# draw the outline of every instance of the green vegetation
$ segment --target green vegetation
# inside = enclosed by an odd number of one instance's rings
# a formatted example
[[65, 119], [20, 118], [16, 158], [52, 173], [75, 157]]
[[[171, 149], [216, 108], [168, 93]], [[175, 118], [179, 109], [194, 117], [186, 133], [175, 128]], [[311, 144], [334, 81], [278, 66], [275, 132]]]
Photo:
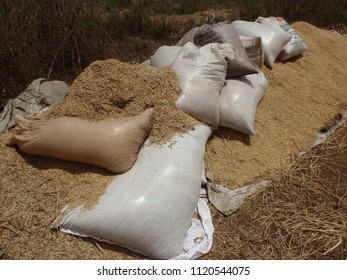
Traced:
[[[346, 1], [332, 0], [304, 0], [279, 1], [265, 0], [237, 0], [233, 1], [199, 0], [46, 0], [33, 0], [29, 1], [15, 0], [0, 0], [0, 106], [8, 99], [17, 95], [33, 80], [40, 77], [55, 79], [60, 79], [70, 82], [87, 66], [93, 61], [112, 57], [128, 61], [138, 61], [149, 55], [154, 50], [148, 42], [158, 41], [169, 44], [174, 44], [180, 36], [193, 27], [196, 22], [191, 14], [212, 9], [226, 9], [235, 11], [234, 15], [239, 15], [240, 19], [253, 20], [258, 16], [268, 16], [273, 15], [282, 16], [290, 22], [298, 20], [307, 21], [319, 26], [327, 26], [339, 22], [346, 23]], [[188, 18], [184, 22], [178, 18], [184, 15]], [[228, 19], [217, 15], [218, 21]]]
[[281, 0], [283, 1], [269, 0], [245, 0], [240, 2], [242, 9], [243, 15], [247, 16], [251, 20], [255, 20], [260, 15], [267, 17], [268, 16], [281, 16], [285, 18], [290, 22], [299, 21], [306, 21], [318, 26], [328, 26], [335, 23], [340, 22], [346, 23], [347, 13], [347, 1], [343, 0], [293, 0], [289, 1]]

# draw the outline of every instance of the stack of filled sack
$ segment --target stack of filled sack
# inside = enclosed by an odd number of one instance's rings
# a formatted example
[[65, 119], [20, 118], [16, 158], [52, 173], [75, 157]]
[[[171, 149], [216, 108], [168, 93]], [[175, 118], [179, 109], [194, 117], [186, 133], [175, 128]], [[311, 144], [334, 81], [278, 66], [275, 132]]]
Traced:
[[283, 61], [302, 54], [308, 48], [286, 21], [279, 17], [272, 17], [266, 18], [260, 17], [254, 22], [238, 20], [231, 22], [225, 22], [193, 28], [183, 36], [176, 46], [161, 46], [150, 59], [150, 65], [161, 68], [168, 66], [174, 70], [183, 92], [176, 105], [183, 111], [215, 128], [219, 126], [231, 128], [249, 135], [255, 134], [253, 125], [255, 120], [257, 107], [265, 92], [268, 82], [262, 70], [264, 64], [270, 68], [273, 67], [276, 59]]

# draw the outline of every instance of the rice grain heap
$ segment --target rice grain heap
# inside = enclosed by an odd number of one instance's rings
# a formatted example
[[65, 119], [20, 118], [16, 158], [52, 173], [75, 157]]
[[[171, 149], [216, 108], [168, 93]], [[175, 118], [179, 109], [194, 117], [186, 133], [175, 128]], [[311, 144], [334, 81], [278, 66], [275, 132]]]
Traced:
[[96, 61], [82, 72], [72, 85], [70, 91], [67, 96], [62, 102], [55, 104], [49, 113], [51, 118], [55, 118], [65, 116], [78, 117], [84, 119], [97, 121], [103, 119], [133, 116], [142, 113], [146, 108], [155, 107], [154, 120], [153, 125], [149, 135], [149, 140], [153, 143], [162, 143], [169, 139], [176, 134], [180, 134], [192, 128], [199, 122], [192, 118], [175, 107], [175, 102], [178, 98], [181, 91], [175, 75], [170, 69], [158, 69], [148, 65], [140, 64], [135, 65], [121, 62], [114, 59], [110, 59], [103, 61]]

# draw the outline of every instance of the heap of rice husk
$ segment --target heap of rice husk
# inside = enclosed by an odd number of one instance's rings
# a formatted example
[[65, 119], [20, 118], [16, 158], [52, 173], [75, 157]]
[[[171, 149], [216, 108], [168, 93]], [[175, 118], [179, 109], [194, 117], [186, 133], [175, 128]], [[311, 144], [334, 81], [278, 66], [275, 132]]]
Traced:
[[[346, 80], [346, 35], [341, 36], [315, 27], [306, 23], [300, 22], [292, 25], [310, 49], [302, 57], [283, 63], [276, 63], [272, 70], [263, 69], [269, 82], [269, 87], [258, 108], [255, 126], [257, 135], [249, 137], [228, 129], [217, 129], [207, 146], [206, 165], [213, 173], [215, 179], [224, 185], [232, 187], [252, 181], [286, 165], [290, 156], [306, 148], [315, 138], [316, 131], [341, 110], [347, 107]], [[100, 197], [115, 175], [98, 167], [23, 154], [17, 148], [4, 146], [5, 135], [0, 135], [0, 184], [1, 188], [0, 207], [2, 214], [0, 226], [0, 254], [2, 259], [140, 259], [145, 257], [118, 246], [48, 230], [50, 226], [65, 205]], [[228, 217], [214, 211], [213, 220], [216, 231], [212, 251], [204, 258], [280, 258], [347, 257], [342, 254], [335, 254], [337, 249], [346, 252], [345, 223], [341, 216], [346, 217], [345, 211], [346, 195], [336, 197], [336, 193], [327, 192], [320, 183], [315, 187], [304, 189], [306, 184], [319, 181], [318, 177], [311, 181], [312, 162], [300, 162], [292, 168], [287, 169], [283, 176], [276, 175], [267, 189], [245, 203], [237, 213]], [[57, 117], [67, 115], [90, 119], [97, 119], [138, 114], [148, 107], [156, 107], [155, 121], [149, 137], [158, 143], [164, 141], [172, 135], [189, 129], [190, 125], [186, 115], [182, 115], [172, 105], [173, 111], [158, 108], [158, 103], [172, 94], [172, 100], [176, 100], [179, 92], [177, 83], [172, 73], [155, 69], [144, 65], [123, 65], [116, 61], [95, 62], [76, 79], [66, 100], [51, 110], [50, 117]], [[143, 102], [133, 95], [133, 91], [144, 92], [145, 98], [151, 97], [148, 92], [154, 93], [152, 101]], [[170, 126], [170, 130], [162, 134], [163, 128]], [[300, 170], [300, 166], [304, 167], [306, 178]], [[120, 81], [118, 74], [129, 82]], [[121, 67], [130, 67], [125, 72]], [[109, 69], [107, 74], [100, 70]], [[293, 234], [299, 228], [298, 235]], [[320, 253], [315, 255], [316, 248]], [[239, 230], [235, 235], [234, 229]]]
[[256, 135], [250, 137], [228, 129], [218, 129], [213, 135], [207, 146], [206, 159], [206, 168], [212, 171], [214, 179], [217, 183], [233, 188], [252, 182], [269, 175], [285, 166], [292, 156], [305, 149], [310, 145], [321, 126], [343, 109], [347, 107], [347, 77], [346, 73], [347, 65], [347, 52], [346, 43], [347, 35], [341, 35], [325, 30], [319, 29], [305, 22], [297, 22], [292, 25], [309, 49], [302, 56], [283, 63], [277, 62], [272, 70], [264, 67], [263, 71], [270, 84], [258, 108], [255, 124]]
[[61, 103], [56, 103], [48, 113], [51, 118], [66, 116], [76, 117], [93, 121], [111, 118], [129, 117], [140, 114], [148, 107], [154, 107], [155, 109], [153, 125], [149, 135], [149, 140], [153, 143], [161, 143], [169, 140], [172, 136], [183, 133], [191, 129], [199, 122], [192, 118], [175, 107], [175, 102], [178, 98], [181, 91], [174, 72], [167, 68], [161, 70], [148, 65], [140, 64], [135, 65], [121, 62], [115, 59], [109, 59], [104, 61], [96, 61], [83, 71], [74, 82], [66, 98]]

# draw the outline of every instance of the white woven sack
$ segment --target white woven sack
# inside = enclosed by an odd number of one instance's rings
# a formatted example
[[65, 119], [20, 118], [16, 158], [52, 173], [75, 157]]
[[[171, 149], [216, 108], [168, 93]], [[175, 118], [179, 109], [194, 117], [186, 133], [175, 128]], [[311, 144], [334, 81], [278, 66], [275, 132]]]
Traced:
[[265, 64], [270, 68], [272, 68], [277, 57], [281, 51], [284, 46], [291, 40], [291, 36], [272, 26], [269, 26], [254, 22], [244, 21], [240, 20], [236, 20], [231, 23], [239, 35], [246, 36], [257, 37], [261, 37], [262, 45], [264, 50], [265, 60]]
[[211, 127], [202, 124], [184, 134], [176, 136], [163, 145], [156, 145], [146, 142], [138, 155], [138, 159], [132, 168], [127, 172], [116, 177], [114, 181], [110, 184], [94, 209], [88, 210], [81, 206], [64, 215], [59, 226], [60, 230], [68, 233], [93, 237], [99, 240], [117, 244], [156, 259], [169, 259], [174, 258], [182, 252], [184, 239], [190, 226], [191, 220], [199, 198], [201, 183], [201, 172], [203, 164], [206, 142], [211, 133]]
[[176, 107], [191, 116], [214, 127], [218, 127], [219, 123], [219, 95], [225, 81], [227, 69], [227, 63], [224, 55], [230, 60], [235, 58], [235, 54], [233, 49], [230, 44], [220, 44], [214, 43], [206, 45], [200, 48], [191, 43], [186, 43], [170, 66], [175, 73], [181, 88], [182, 94], [176, 102]]
[[275, 27], [282, 31], [291, 36], [291, 40], [283, 47], [278, 57], [279, 60], [282, 61], [286, 60], [290, 58], [295, 57], [301, 54], [307, 50], [308, 49], [305, 43], [304, 42], [290, 25], [281, 17], [270, 17], [266, 18], [262, 17], [258, 17], [256, 21], [257, 22], [266, 25]]
[[163, 68], [169, 66], [176, 57], [182, 48], [181, 46], [162, 46], [157, 49], [153, 55], [150, 60], [150, 65], [159, 68]]
[[210, 43], [227, 43], [231, 45], [235, 50], [236, 54], [236, 58], [230, 63], [228, 63], [227, 78], [232, 78], [250, 74], [258, 73], [258, 68], [254, 65], [248, 56], [246, 51], [238, 34], [231, 24], [221, 22], [216, 24], [210, 25], [208, 24], [201, 26], [194, 36], [194, 44], [198, 46], [203, 46]]
[[230, 79], [226, 80], [226, 84], [221, 91], [220, 100], [220, 126], [227, 127], [249, 135], [255, 135], [254, 127], [254, 123], [256, 115], [257, 106], [262, 98], [268, 85], [268, 81], [262, 71], [258, 72], [260, 73], [248, 75], [238, 78]]

